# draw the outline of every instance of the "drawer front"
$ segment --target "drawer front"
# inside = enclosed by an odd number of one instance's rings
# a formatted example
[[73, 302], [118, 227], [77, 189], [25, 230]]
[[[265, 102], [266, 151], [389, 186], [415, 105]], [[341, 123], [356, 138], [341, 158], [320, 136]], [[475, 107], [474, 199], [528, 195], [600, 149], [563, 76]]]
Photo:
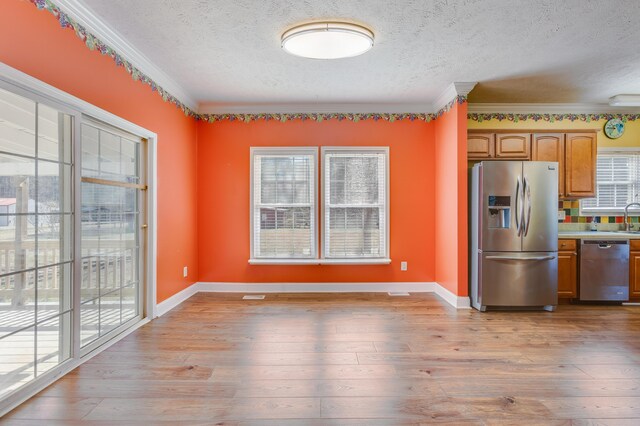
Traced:
[[640, 239], [636, 240], [632, 239], [633, 240], [629, 240], [630, 244], [630, 250], [635, 251], [640, 251]]
[[576, 251], [577, 249], [577, 245], [576, 240], [564, 239], [560, 239], [558, 242], [558, 251]]

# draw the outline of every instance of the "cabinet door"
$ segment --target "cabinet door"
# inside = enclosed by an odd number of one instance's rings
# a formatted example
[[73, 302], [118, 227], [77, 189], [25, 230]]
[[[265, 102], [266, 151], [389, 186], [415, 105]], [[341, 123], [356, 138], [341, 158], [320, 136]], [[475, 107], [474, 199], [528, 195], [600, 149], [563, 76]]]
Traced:
[[597, 141], [595, 133], [567, 133], [565, 143], [565, 193], [566, 197], [577, 198], [594, 197], [596, 193], [596, 169]]
[[521, 159], [526, 160], [530, 158], [531, 134], [496, 134], [496, 148], [495, 157], [501, 159]]
[[577, 298], [577, 252], [558, 252], [558, 298]]
[[551, 161], [558, 162], [558, 192], [559, 198], [564, 197], [565, 184], [564, 161], [564, 156], [565, 134], [534, 134], [532, 140], [532, 161]]
[[630, 252], [629, 268], [630, 272], [629, 289], [629, 298], [640, 298], [640, 252]]
[[494, 157], [494, 151], [495, 135], [491, 133], [477, 133], [473, 134], [468, 134], [467, 147], [468, 159], [486, 159]]

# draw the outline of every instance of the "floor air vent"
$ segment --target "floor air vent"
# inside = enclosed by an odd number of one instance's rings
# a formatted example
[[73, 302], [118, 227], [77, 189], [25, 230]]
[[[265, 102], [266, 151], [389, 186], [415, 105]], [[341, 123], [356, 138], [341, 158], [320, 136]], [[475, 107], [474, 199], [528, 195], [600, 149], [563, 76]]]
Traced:
[[265, 295], [244, 295], [243, 298], [243, 300], [261, 300], [265, 299]]
[[406, 292], [388, 292], [388, 295], [391, 296], [410, 296], [410, 293]]

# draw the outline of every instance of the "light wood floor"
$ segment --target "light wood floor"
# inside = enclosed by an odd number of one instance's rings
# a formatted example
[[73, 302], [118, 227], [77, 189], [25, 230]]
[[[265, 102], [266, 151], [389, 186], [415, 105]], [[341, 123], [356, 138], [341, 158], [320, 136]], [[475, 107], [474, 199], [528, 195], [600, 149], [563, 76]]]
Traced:
[[322, 294], [268, 295], [264, 301], [242, 301], [241, 295], [198, 294], [171, 312], [145, 326], [68, 375], [2, 419], [8, 424], [124, 424], [325, 425], [404, 425], [440, 422], [458, 425], [531, 424], [558, 425], [640, 425], [640, 307], [560, 306], [557, 312], [497, 312], [456, 311], [430, 293], [393, 298], [382, 294]]

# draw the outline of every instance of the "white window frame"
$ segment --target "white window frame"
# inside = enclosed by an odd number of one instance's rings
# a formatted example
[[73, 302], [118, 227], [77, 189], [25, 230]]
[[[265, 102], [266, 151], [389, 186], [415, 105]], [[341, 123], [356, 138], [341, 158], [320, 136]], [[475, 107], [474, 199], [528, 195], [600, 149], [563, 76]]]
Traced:
[[[603, 208], [605, 209], [597, 208], [587, 208], [583, 207], [583, 200], [580, 199], [579, 216], [624, 216], [624, 208]], [[625, 148], [621, 147], [604, 147], [602, 148], [598, 148], [598, 154], [609, 155], [615, 154], [630, 155], [632, 154], [640, 156], [640, 147]], [[629, 209], [629, 216], [640, 216], [640, 209], [633, 207]], [[597, 169], [596, 171], [596, 191], [597, 189]]]
[[[389, 147], [328, 147], [321, 147], [321, 154], [317, 147], [250, 147], [250, 154], [250, 251], [248, 263], [252, 265], [357, 265], [390, 264], [390, 194]], [[385, 156], [385, 215], [386, 219], [385, 226], [385, 243], [383, 256], [370, 258], [328, 258], [324, 256], [325, 251], [324, 236], [324, 218], [319, 222], [320, 209], [325, 210], [325, 192], [324, 151], [338, 151], [359, 153], [366, 152], [383, 152]], [[314, 176], [314, 202], [313, 221], [315, 226], [313, 230], [314, 242], [314, 258], [267, 258], [254, 256], [254, 153], [282, 155], [308, 154], [313, 153], [316, 168]]]
[[[318, 147], [250, 147], [250, 154], [250, 243], [250, 264], [301, 264], [316, 263], [318, 256], [318, 177], [317, 169], [318, 165]], [[255, 230], [254, 226], [255, 202], [255, 158], [256, 155], [276, 155], [280, 156], [309, 155], [313, 157], [313, 162], [314, 170], [312, 176], [313, 197], [312, 201], [311, 222], [311, 232], [313, 237], [311, 251], [309, 257], [278, 257], [256, 256], [255, 247]]]
[[[390, 262], [389, 255], [389, 241], [390, 237], [389, 214], [390, 210], [389, 205], [389, 190], [390, 186], [389, 159], [389, 147], [322, 147], [321, 153], [322, 163], [321, 167], [322, 191], [322, 209], [323, 213], [322, 220], [322, 237], [321, 242], [323, 258], [328, 261], [339, 263], [385, 263]], [[333, 257], [328, 254], [328, 233], [329, 225], [326, 213], [328, 208], [327, 203], [327, 195], [329, 195], [329, 187], [330, 183], [326, 171], [328, 164], [326, 160], [327, 154], [331, 153], [350, 154], [384, 154], [384, 174], [385, 178], [384, 187], [384, 199], [380, 204], [384, 204], [384, 230], [380, 230], [384, 233], [384, 245], [382, 248], [383, 252], [379, 256], [371, 257]]]

